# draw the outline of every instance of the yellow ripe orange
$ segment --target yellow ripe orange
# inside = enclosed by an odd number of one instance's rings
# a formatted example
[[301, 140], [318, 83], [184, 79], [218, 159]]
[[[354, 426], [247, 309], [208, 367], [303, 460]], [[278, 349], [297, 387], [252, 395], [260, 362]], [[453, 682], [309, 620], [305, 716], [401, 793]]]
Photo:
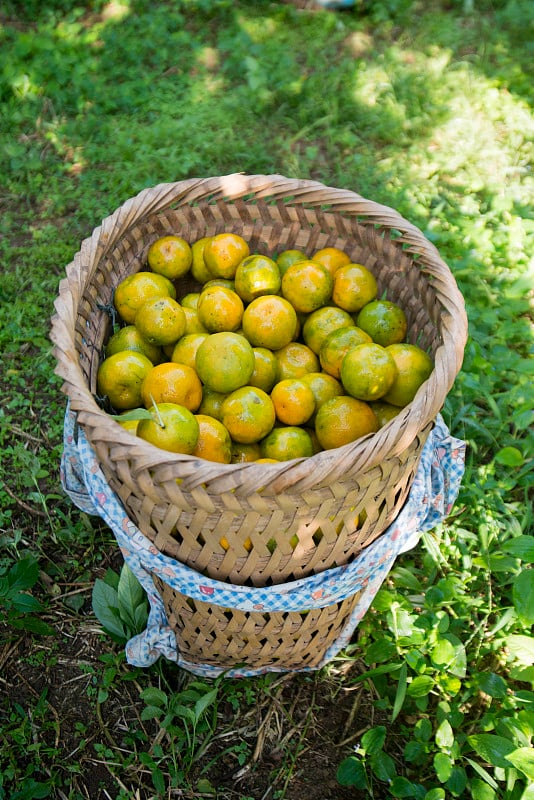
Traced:
[[407, 328], [407, 320], [403, 309], [395, 303], [385, 300], [374, 300], [364, 306], [357, 315], [356, 323], [359, 327], [370, 335], [374, 342], [385, 347], [392, 344], [402, 342], [406, 336]]
[[334, 276], [332, 298], [336, 305], [351, 313], [357, 312], [367, 304], [376, 298], [378, 289], [375, 277], [366, 267], [360, 264], [350, 263], [337, 269]]
[[131, 350], [143, 353], [153, 364], [157, 364], [163, 360], [163, 354], [161, 348], [148, 342], [134, 325], [128, 325], [121, 328], [111, 335], [105, 347], [106, 357], [125, 350]]
[[278, 363], [276, 358], [272, 351], [261, 347], [253, 348], [255, 363], [255, 368], [249, 381], [249, 385], [260, 388], [269, 394], [277, 379], [278, 373]]
[[310, 435], [305, 429], [298, 426], [284, 426], [282, 427], [276, 427], [260, 442], [261, 456], [264, 458], [274, 459], [278, 461], [287, 461], [296, 458], [303, 458], [313, 456], [313, 444]]
[[325, 450], [342, 446], [350, 443], [361, 437], [378, 430], [378, 423], [375, 415], [370, 406], [365, 402], [349, 396], [339, 396], [326, 401], [317, 412], [315, 423], [315, 429], [318, 441]]
[[198, 348], [196, 358], [196, 370], [203, 384], [214, 391], [225, 393], [229, 393], [247, 384], [254, 371], [255, 361], [252, 345], [240, 334], [233, 332], [219, 332], [210, 335]]
[[172, 282], [164, 276], [152, 272], [142, 271], [128, 276], [121, 281], [115, 289], [113, 297], [114, 306], [122, 320], [128, 324], [134, 323], [136, 315], [141, 306], [151, 297], [170, 297], [176, 300], [176, 290]]
[[257, 460], [256, 458], [256, 463], [280, 463], [279, 459], [273, 458], [258, 458]]
[[199, 346], [211, 334], [207, 333], [193, 333], [191, 334], [186, 334], [179, 339], [174, 346], [170, 357], [170, 361], [176, 363], [184, 364], [196, 371], [196, 354]]
[[189, 270], [192, 263], [192, 251], [188, 242], [181, 237], [173, 235], [169, 235], [160, 238], [153, 242], [149, 248], [147, 256], [147, 261], [149, 266], [153, 272], [163, 275], [172, 281], [176, 280], [184, 276]]
[[282, 380], [275, 384], [271, 392], [271, 398], [274, 406], [277, 419], [286, 425], [297, 426], [304, 424], [311, 418], [315, 410], [315, 401], [313, 392], [310, 386], [303, 381], [296, 378]]
[[278, 365], [277, 375], [279, 380], [290, 378], [298, 378], [310, 372], [316, 372], [320, 370], [320, 364], [319, 359], [315, 353], [306, 345], [300, 342], [293, 341], [278, 350], [274, 351], [274, 355]]
[[351, 260], [347, 253], [336, 247], [326, 247], [315, 252], [312, 257], [312, 260], [322, 264], [322, 265], [326, 267], [333, 276], [339, 267], [349, 264]]
[[265, 295], [255, 299], [245, 308], [242, 320], [242, 326], [244, 334], [253, 347], [264, 347], [271, 350], [278, 350], [293, 340], [298, 324], [296, 311], [289, 301], [282, 297], [274, 295]]
[[197, 443], [192, 453], [192, 455], [211, 461], [222, 463], [231, 463], [231, 450], [232, 444], [230, 434], [223, 424], [218, 420], [212, 417], [201, 414], [196, 414], [196, 419], [199, 425], [199, 435]]
[[237, 330], [241, 324], [244, 308], [243, 302], [237, 293], [223, 286], [216, 286], [212, 285], [204, 288], [200, 295], [197, 308], [198, 318], [203, 326], [210, 332], [233, 331]]
[[326, 401], [334, 397], [345, 394], [342, 384], [333, 376], [325, 372], [311, 372], [302, 376], [301, 380], [309, 386], [313, 394], [315, 402], [315, 412], [310, 419], [313, 421], [318, 410]]
[[194, 369], [184, 364], [165, 362], [152, 368], [145, 377], [141, 389], [141, 395], [142, 401], [146, 408], [163, 403], [171, 403], [181, 405], [194, 412], [198, 409], [202, 400], [202, 386], [199, 378]]
[[301, 250], [293, 248], [285, 250], [279, 253], [276, 260], [281, 276], [283, 276], [287, 270], [292, 264], [307, 260], [307, 255]]
[[350, 349], [359, 344], [372, 342], [371, 337], [356, 326], [346, 326], [338, 329], [327, 335], [322, 344], [319, 355], [320, 364], [323, 370], [334, 377], [339, 379], [341, 371], [341, 364], [345, 355]]
[[379, 428], [381, 428], [400, 413], [401, 408], [380, 400], [369, 404], [377, 417]]
[[310, 260], [306, 260], [291, 265], [282, 277], [281, 288], [281, 293], [293, 306], [298, 312], [310, 313], [328, 303], [332, 296], [334, 282], [331, 274], [323, 265]]
[[397, 368], [393, 358], [386, 349], [376, 343], [372, 342], [357, 345], [347, 352], [342, 361], [340, 375], [342, 384], [346, 392], [353, 397], [368, 402], [382, 398], [391, 388], [397, 375]]
[[429, 378], [434, 366], [433, 360], [426, 352], [416, 345], [405, 343], [395, 343], [385, 349], [393, 359], [397, 368], [397, 375], [390, 389], [383, 397], [383, 401], [402, 408], [412, 401], [421, 385]]
[[276, 294], [280, 291], [281, 280], [280, 271], [275, 261], [264, 255], [255, 254], [243, 259], [238, 266], [234, 277], [235, 285], [235, 290], [245, 303], [249, 303], [257, 297], [264, 295]]
[[191, 244], [192, 256], [192, 262], [190, 270], [192, 276], [198, 283], [203, 284], [205, 283], [213, 277], [204, 260], [204, 247], [211, 237], [202, 237]]
[[235, 281], [230, 279], [222, 278], [212, 278], [204, 284], [203, 289], [206, 289], [214, 286], [218, 286], [223, 287], [232, 291], [235, 291]]
[[185, 333], [186, 323], [186, 315], [179, 303], [171, 297], [149, 298], [139, 309], [135, 318], [135, 326], [144, 338], [151, 343], [162, 347], [174, 343]]
[[305, 343], [314, 353], [319, 354], [322, 344], [329, 333], [342, 327], [354, 326], [354, 321], [351, 315], [346, 311], [336, 306], [323, 306], [310, 314], [305, 318], [302, 329], [302, 337]]
[[248, 386], [244, 386], [229, 394], [222, 404], [222, 423], [228, 430], [233, 441], [248, 444], [260, 441], [264, 437], [272, 430], [276, 417], [273, 403], [269, 395], [259, 388]]
[[222, 404], [228, 395], [228, 394], [215, 391], [205, 386], [203, 388], [203, 396], [201, 404], [198, 409], [198, 413], [213, 417], [220, 421], [222, 417]]
[[175, 453], [192, 454], [199, 438], [199, 425], [193, 413], [182, 405], [173, 403], [162, 403], [148, 409], [152, 416], [152, 420], [140, 420], [137, 429], [137, 436], [164, 450]]
[[98, 368], [97, 377], [97, 392], [99, 396], [108, 398], [112, 407], [118, 411], [136, 408], [142, 405], [141, 388], [145, 378], [153, 368], [152, 362], [141, 352], [126, 350], [114, 354], [104, 359]]
[[256, 442], [248, 444], [236, 442], [232, 442], [232, 454], [231, 463], [248, 463], [256, 461], [260, 458], [261, 454], [260, 445]]
[[219, 277], [229, 279], [233, 279], [237, 268], [240, 262], [245, 258], [251, 254], [247, 243], [240, 235], [229, 232], [223, 232], [212, 237], [204, 244], [203, 257], [205, 263], [213, 277]]

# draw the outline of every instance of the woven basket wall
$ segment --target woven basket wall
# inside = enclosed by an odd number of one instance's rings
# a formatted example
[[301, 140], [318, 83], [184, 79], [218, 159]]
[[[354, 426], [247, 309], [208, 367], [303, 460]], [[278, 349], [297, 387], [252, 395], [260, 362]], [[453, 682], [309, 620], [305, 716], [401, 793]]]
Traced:
[[[83, 242], [60, 285], [51, 335], [63, 387], [108, 480], [135, 524], [164, 553], [211, 577], [236, 584], [263, 585], [288, 581], [346, 563], [381, 534], [398, 514], [408, 494], [426, 438], [461, 365], [467, 330], [463, 299], [446, 264], [422, 233], [393, 210], [348, 191], [275, 175], [232, 175], [160, 185], [143, 191], [112, 214]], [[431, 352], [436, 368], [408, 407], [377, 433], [340, 448], [322, 452], [310, 458], [277, 464], [220, 464], [162, 451], [126, 432], [103, 411], [95, 399], [96, 375], [111, 324], [105, 306], [111, 305], [115, 286], [127, 275], [145, 267], [148, 248], [160, 235], [177, 234], [190, 241], [224, 231], [240, 233], [249, 243], [251, 251], [272, 255], [289, 248], [298, 248], [310, 255], [319, 248], [336, 245], [375, 273], [380, 294], [401, 305], [407, 314], [411, 340]], [[178, 297], [191, 290], [190, 282], [178, 286]], [[300, 542], [293, 551], [289, 541], [296, 532]], [[223, 535], [231, 545], [227, 551], [219, 544]]]

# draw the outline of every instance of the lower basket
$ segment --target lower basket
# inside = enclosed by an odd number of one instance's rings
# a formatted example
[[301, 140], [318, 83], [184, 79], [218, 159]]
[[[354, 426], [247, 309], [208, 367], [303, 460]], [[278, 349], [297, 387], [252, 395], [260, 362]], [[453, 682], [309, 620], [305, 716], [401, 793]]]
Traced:
[[399, 554], [415, 546], [423, 532], [434, 528], [449, 512], [456, 498], [463, 472], [465, 444], [451, 436], [439, 415], [425, 445], [407, 502], [397, 518], [384, 533], [349, 563], [283, 584], [260, 587], [231, 584], [211, 578], [164, 554], [138, 529], [109, 485], [94, 452], [81, 428], [76, 428], [75, 415], [68, 410], [65, 419], [65, 432], [61, 474], [63, 486], [76, 505], [86, 512], [100, 516], [112, 530], [126, 562], [146, 591], [150, 602], [150, 613], [146, 630], [129, 641], [126, 647], [127, 661], [136, 666], [150, 666], [162, 655], [197, 675], [214, 676], [223, 672], [232, 677], [270, 672], [317, 670], [330, 661], [349, 641]]

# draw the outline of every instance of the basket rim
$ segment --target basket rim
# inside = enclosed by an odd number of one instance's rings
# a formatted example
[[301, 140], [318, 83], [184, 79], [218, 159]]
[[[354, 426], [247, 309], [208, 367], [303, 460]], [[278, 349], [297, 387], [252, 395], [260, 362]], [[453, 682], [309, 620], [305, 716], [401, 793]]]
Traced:
[[[225, 176], [189, 179], [146, 188], [124, 202], [82, 241], [80, 248], [66, 268], [55, 300], [50, 332], [56, 364], [55, 373], [64, 380], [61, 389], [67, 396], [70, 407], [77, 414], [80, 425], [98, 430], [98, 436], [107, 443], [128, 448], [132, 458], [145, 469], [165, 464], [185, 475], [183, 488], [193, 489], [197, 485], [211, 485], [215, 491], [238, 489], [245, 480], [249, 494], [259, 491], [277, 494], [288, 489], [301, 491], [378, 465], [384, 457], [402, 452], [419, 431], [434, 420], [461, 368], [468, 329], [464, 301], [454, 277], [434, 246], [419, 229], [391, 208], [367, 199], [353, 191], [329, 186], [316, 181], [273, 175], [234, 173]], [[442, 306], [442, 342], [435, 354], [433, 371], [409, 405], [377, 432], [335, 449], [322, 451], [312, 456], [279, 463], [255, 463], [221, 464], [161, 450], [129, 433], [99, 407], [84, 379], [76, 350], [75, 329], [78, 302], [93, 271], [129, 227], [146, 217], [172, 207], [208, 200], [283, 201], [292, 205], [310, 206], [356, 218], [358, 223], [392, 231], [407, 253], [417, 257], [423, 273], [430, 275]]]

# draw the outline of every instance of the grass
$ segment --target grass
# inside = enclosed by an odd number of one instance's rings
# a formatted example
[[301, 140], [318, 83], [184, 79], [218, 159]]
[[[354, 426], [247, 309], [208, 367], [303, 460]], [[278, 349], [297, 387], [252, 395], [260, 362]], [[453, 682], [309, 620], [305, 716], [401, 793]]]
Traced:
[[[1, 444], [0, 485], [0, 798], [202, 798], [380, 798], [524, 800], [534, 799], [534, 688], [532, 490], [532, 190], [532, 18], [527, 0], [416, 3], [409, 0], [381, 0], [341, 13], [303, 11], [265, 0], [253, 3], [212, 0], [91, 2], [6, 0], [0, 13], [0, 252]], [[423, 230], [452, 268], [466, 301], [470, 330], [464, 365], [443, 411], [450, 429], [468, 444], [465, 479], [452, 516], [397, 562], [347, 650], [318, 674], [212, 681], [196, 679], [162, 660], [146, 671], [126, 665], [120, 638], [128, 633], [128, 619], [113, 639], [105, 635], [92, 610], [93, 585], [117, 588], [122, 565], [110, 532], [97, 520], [78, 512], [63, 496], [58, 477], [64, 407], [47, 334], [53, 301], [66, 264], [100, 220], [140, 189], [164, 181], [234, 172], [277, 172], [349, 188], [393, 207]]]

